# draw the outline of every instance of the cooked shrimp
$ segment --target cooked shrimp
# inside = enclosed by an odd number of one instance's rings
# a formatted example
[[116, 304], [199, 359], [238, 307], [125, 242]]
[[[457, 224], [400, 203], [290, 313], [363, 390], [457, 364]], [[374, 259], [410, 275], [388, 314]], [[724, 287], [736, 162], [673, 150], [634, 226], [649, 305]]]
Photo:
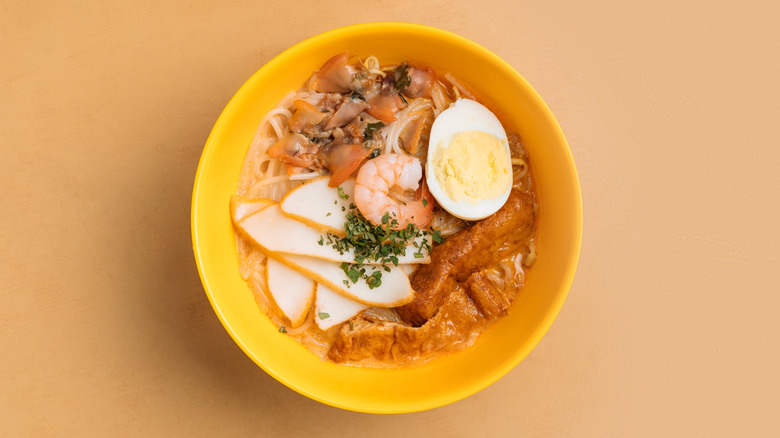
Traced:
[[[404, 229], [410, 223], [420, 228], [425, 227], [431, 220], [433, 216], [433, 197], [422, 180], [422, 167], [418, 158], [411, 156], [395, 154], [384, 154], [366, 162], [360, 168], [357, 175], [354, 192], [354, 198], [355, 204], [359, 211], [374, 225], [380, 225], [385, 214], [389, 214], [389, 218], [397, 220], [397, 224], [393, 229]], [[395, 199], [389, 194], [399, 192], [416, 191], [415, 197], [406, 202]]]

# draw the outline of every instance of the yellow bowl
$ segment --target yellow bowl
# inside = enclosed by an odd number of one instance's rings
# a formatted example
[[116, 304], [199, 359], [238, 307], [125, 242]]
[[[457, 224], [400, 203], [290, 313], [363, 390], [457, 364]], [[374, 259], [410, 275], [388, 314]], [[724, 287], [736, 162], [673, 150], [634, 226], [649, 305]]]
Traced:
[[[222, 112], [208, 139], [199, 164], [193, 192], [191, 220], [194, 252], [203, 285], [214, 309], [227, 331], [250, 358], [276, 379], [296, 391], [318, 401], [341, 408], [371, 413], [396, 413], [420, 411], [454, 402], [486, 388], [518, 364], [533, 348], [549, 328], [565, 300], [575, 272], [580, 250], [583, 219], [580, 186], [571, 153], [558, 123], [539, 95], [510, 65], [486, 49], [455, 34], [426, 26], [398, 23], [376, 23], [351, 26], [330, 31], [293, 46], [266, 64], [241, 87]], [[234, 233], [228, 210], [228, 199], [235, 190], [242, 160], [261, 117], [289, 91], [300, 88], [306, 79], [331, 56], [344, 50], [363, 56], [376, 55], [383, 64], [407, 60], [429, 65], [439, 72], [452, 72], [501, 115], [523, 138], [531, 158], [539, 202], [538, 259], [510, 313], [480, 337], [474, 347], [418, 367], [392, 370], [363, 369], [336, 365], [320, 359], [279, 331], [258, 308], [247, 285], [239, 278]]]

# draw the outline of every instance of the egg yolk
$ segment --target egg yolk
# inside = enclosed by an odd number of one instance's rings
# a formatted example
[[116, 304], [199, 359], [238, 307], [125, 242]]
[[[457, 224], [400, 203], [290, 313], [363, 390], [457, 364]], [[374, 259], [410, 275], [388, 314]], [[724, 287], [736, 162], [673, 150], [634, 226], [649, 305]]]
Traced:
[[454, 134], [448, 147], [440, 143], [434, 155], [434, 168], [435, 176], [439, 184], [451, 199], [457, 202], [468, 201], [475, 203], [479, 201], [494, 198], [502, 194], [511, 184], [511, 169], [510, 160], [505, 145], [496, 137], [487, 133], [479, 131], [469, 131]]

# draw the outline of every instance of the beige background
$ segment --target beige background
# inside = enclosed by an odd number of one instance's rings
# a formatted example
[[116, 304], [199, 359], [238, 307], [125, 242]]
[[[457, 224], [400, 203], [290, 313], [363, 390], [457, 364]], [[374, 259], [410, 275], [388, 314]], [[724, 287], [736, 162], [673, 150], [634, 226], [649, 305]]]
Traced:
[[[99, 2], [2, 2], [0, 15], [0, 436], [407, 436], [771, 436], [780, 431], [780, 316], [780, 176], [780, 37], [777, 1], [521, 2], [510, 7], [498, 0], [446, 1], [317, 2], [301, 1]], [[316, 403], [282, 386], [253, 364], [230, 339], [211, 310], [198, 278], [190, 242], [189, 203], [197, 162], [210, 129], [229, 98], [249, 76], [273, 56], [305, 38], [342, 25], [379, 20], [415, 21], [456, 32], [496, 52], [522, 73], [546, 100], [568, 137], [582, 180], [586, 224], [580, 264], [568, 301], [547, 335], [525, 361], [494, 385], [466, 400], [428, 412], [390, 416], [351, 413]]]

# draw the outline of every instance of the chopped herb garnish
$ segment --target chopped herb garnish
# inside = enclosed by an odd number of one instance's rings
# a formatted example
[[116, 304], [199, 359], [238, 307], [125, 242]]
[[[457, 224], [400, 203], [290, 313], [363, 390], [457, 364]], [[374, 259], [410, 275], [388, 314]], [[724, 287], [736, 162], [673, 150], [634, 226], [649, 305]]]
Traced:
[[428, 201], [427, 200], [423, 198], [422, 200], [423, 206], [427, 207], [428, 203]]
[[366, 101], [365, 97], [363, 95], [356, 91], [353, 91], [349, 96], [351, 100], [359, 100]]
[[324, 238], [325, 237], [321, 236], [318, 242], [319, 245], [322, 246], [324, 245]]
[[341, 268], [352, 282], [352, 283], [356, 283], [362, 276], [365, 272], [365, 268], [361, 268], [361, 264], [353, 263], [341, 262]]
[[433, 230], [432, 233], [431, 232], [433, 242], [437, 243], [441, 243], [444, 241], [444, 237], [441, 235], [441, 231], [439, 230]]
[[287, 333], [287, 331], [285, 327], [284, 326], [280, 326], [279, 331], [281, 333]]
[[[367, 285], [372, 289], [381, 285], [382, 283], [381, 279], [382, 275], [383, 274], [379, 271], [374, 271], [371, 276], [367, 277], [366, 280]], [[388, 270], [389, 272], [389, 267]]]
[[408, 72], [409, 64], [403, 63], [397, 67], [394, 71], [395, 87], [397, 91], [401, 92], [409, 86], [411, 82]]
[[321, 320], [323, 320], [330, 317], [330, 315], [328, 313], [320, 312], [319, 311], [318, 316]]
[[325, 216], [327, 217], [331, 215], [331, 212], [327, 212]]
[[372, 123], [367, 123], [365, 128], [364, 129], [364, 137], [367, 139], [371, 139], [374, 137], [374, 133], [379, 130], [383, 128], [385, 125], [383, 122], [379, 121], [380, 122]]
[[354, 330], [354, 324], [353, 320], [350, 320], [349, 322], [350, 330]]
[[431, 249], [428, 239], [422, 239], [420, 243], [416, 242], [418, 238], [428, 236], [431, 232], [422, 230], [411, 224], [400, 230], [395, 230], [398, 226], [398, 221], [387, 213], [383, 216], [381, 225], [375, 226], [360, 214], [355, 205], [351, 202], [344, 226], [346, 237], [341, 237], [328, 233], [324, 241], [341, 254], [348, 252], [351, 248], [354, 252], [354, 263], [344, 262], [339, 265], [349, 280], [344, 280], [344, 284], [348, 287], [361, 279], [365, 280], [367, 285], [372, 289], [382, 285], [382, 271], [390, 272], [390, 264], [398, 266], [400, 256], [405, 256], [407, 246], [411, 244], [418, 250], [414, 253], [414, 258], [423, 258]]
[[[338, 189], [338, 194], [339, 198], [347, 200], [349, 197], [345, 192], [342, 186], [339, 186]], [[336, 203], [335, 201], [334, 204]]]

